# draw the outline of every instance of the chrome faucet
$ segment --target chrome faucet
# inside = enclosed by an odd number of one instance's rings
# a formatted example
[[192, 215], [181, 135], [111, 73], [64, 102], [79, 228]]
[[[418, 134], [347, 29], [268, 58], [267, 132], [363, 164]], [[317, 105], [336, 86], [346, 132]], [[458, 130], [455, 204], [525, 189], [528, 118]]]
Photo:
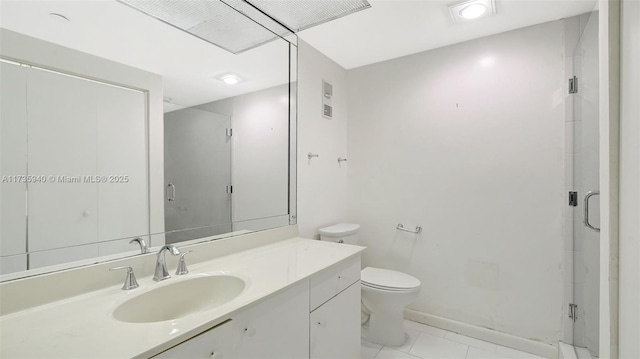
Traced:
[[146, 243], [143, 238], [137, 237], [139, 238], [135, 238], [130, 241], [129, 244], [136, 242], [139, 244], [141, 252], [141, 254], [147, 254], [149, 249]]
[[165, 251], [169, 251], [172, 255], [176, 256], [180, 254], [180, 252], [173, 244], [163, 245], [159, 251], [157, 256], [157, 260], [155, 269], [155, 273], [153, 279], [155, 281], [161, 281], [167, 279], [171, 277], [168, 272], [165, 260]]

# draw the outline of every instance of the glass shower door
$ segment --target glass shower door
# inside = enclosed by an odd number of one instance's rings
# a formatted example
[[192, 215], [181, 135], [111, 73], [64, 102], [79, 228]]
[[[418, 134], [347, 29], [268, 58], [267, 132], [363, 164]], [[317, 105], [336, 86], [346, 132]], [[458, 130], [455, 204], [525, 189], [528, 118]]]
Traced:
[[229, 131], [232, 117], [192, 107], [166, 113], [164, 117], [165, 133], [165, 184], [166, 188], [165, 209], [165, 217], [166, 243], [174, 243], [232, 232], [231, 171], [231, 139]]
[[599, 166], [599, 92], [598, 37], [598, 11], [581, 16], [581, 21], [584, 28], [573, 54], [574, 81], [573, 108], [573, 149], [574, 154], [573, 169], [575, 189], [578, 193], [578, 204], [575, 215], [573, 244], [574, 252], [573, 267], [574, 285], [573, 295], [575, 308], [573, 334], [574, 345], [581, 354], [586, 354], [587, 349], [592, 357], [598, 357], [599, 341], [599, 232], [600, 225]]

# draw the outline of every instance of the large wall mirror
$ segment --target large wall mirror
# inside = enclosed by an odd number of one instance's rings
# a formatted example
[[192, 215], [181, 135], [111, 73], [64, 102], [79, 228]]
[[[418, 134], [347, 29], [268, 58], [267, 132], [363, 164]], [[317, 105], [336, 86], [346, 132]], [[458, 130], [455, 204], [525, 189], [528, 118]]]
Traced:
[[[137, 238], [151, 246], [216, 239], [295, 223], [296, 83], [297, 50], [295, 36], [259, 13], [220, 1], [169, 2], [165, 1], [137, 1], [144, 8], [135, 8], [135, 1], [3, 1], [0, 25], [0, 178], [0, 271], [3, 280], [142, 253]], [[160, 4], [199, 3], [197, 11], [177, 17], [191, 33], [167, 23], [167, 19], [152, 13]]]

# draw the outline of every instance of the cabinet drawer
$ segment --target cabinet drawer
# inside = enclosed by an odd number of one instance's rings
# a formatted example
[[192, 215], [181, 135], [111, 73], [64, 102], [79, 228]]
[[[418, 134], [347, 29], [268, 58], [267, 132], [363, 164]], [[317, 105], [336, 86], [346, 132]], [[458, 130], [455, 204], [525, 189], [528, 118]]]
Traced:
[[361, 334], [360, 325], [360, 307], [361, 291], [360, 284], [356, 282], [346, 289], [310, 313], [310, 359], [347, 359], [360, 358], [360, 338]]
[[307, 358], [309, 351], [309, 281], [304, 281], [281, 293], [261, 301], [233, 317], [232, 323], [233, 331], [233, 358], [244, 359], [265, 359], [269, 358], [278, 359], [288, 358], [292, 359]]
[[209, 359], [213, 358], [218, 359], [227, 358], [231, 358], [233, 333], [231, 321], [227, 321], [182, 343], [175, 346], [153, 357], [153, 359]]
[[322, 272], [315, 275], [310, 278], [310, 311], [312, 311], [354, 283], [360, 280], [360, 274], [361, 270], [359, 257], [357, 257], [336, 265]]

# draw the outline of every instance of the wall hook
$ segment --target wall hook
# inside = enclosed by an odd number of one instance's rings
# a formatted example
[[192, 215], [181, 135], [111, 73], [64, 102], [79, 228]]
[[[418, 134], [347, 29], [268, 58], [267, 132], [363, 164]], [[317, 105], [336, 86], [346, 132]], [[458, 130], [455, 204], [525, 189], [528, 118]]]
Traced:
[[310, 160], [315, 157], [319, 157], [319, 154], [314, 154], [310, 152], [308, 154], [308, 159]]
[[347, 160], [347, 158], [343, 158], [339, 157], [338, 158], [337, 160], [340, 165], [341, 163], [342, 162], [346, 162]]

